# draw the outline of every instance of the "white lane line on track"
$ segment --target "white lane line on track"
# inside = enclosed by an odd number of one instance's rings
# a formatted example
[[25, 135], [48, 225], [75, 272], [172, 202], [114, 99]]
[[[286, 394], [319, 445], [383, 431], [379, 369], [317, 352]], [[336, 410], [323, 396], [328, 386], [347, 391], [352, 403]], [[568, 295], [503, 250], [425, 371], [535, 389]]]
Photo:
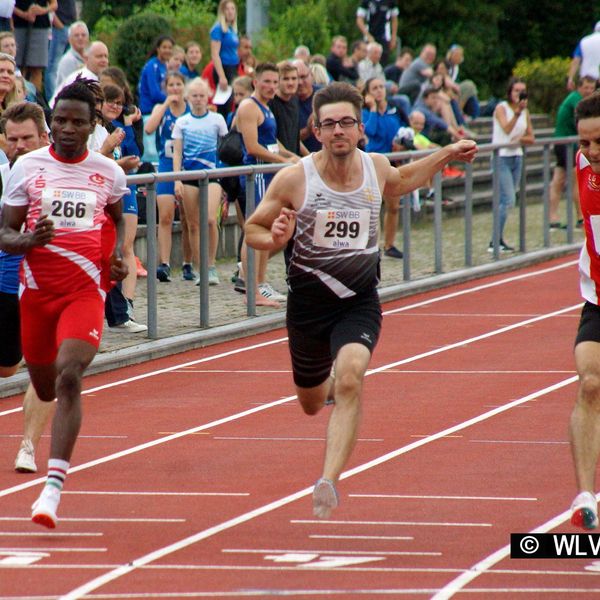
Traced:
[[[467, 294], [474, 293], [504, 284], [508, 284], [533, 277], [539, 276], [576, 265], [579, 261], [570, 261], [565, 263], [551, 267], [514, 276], [507, 277], [491, 283], [479, 285], [466, 289], [421, 301], [395, 309], [384, 311], [382, 315], [389, 315], [410, 310]], [[282, 337], [271, 341], [240, 348], [200, 359], [183, 363], [110, 383], [87, 390], [83, 390], [81, 394], [89, 394], [112, 387], [122, 385], [153, 376], [175, 371], [214, 360], [228, 357], [235, 354], [258, 349], [287, 341], [287, 337]], [[0, 412], [0, 417], [23, 411], [21, 407]], [[581, 303], [575, 306], [580, 307]]]
[[[187, 520], [183, 518], [111, 518], [107, 517], [85, 518], [67, 518], [60, 518], [60, 522], [99, 522], [103, 523], [107, 522], [122, 523], [183, 523]], [[5, 516], [0, 517], [0, 521], [22, 521], [31, 522], [31, 517], [18, 517]], [[52, 535], [50, 532], [48, 535]]]
[[[287, 567], [281, 562], [281, 566], [259, 565], [174, 564], [154, 565], [148, 565], [140, 567], [139, 571], [188, 571], [201, 570], [205, 571], [212, 570], [243, 570], [247, 571], [256, 570], [292, 570], [297, 571], [297, 567]], [[399, 573], [437, 573], [456, 574], [465, 573], [464, 569], [457, 568], [413, 567], [396, 567], [355, 566], [351, 567], [337, 567], [336, 571], [390, 572]], [[59, 570], [66, 569], [75, 570], [82, 569], [91, 570], [110, 569], [119, 568], [119, 564], [96, 563], [92, 564], [78, 563], [73, 564], [65, 563], [46, 563], [42, 564], [33, 564], [26, 567], [11, 567], [11, 569], [20, 568], [43, 570]], [[521, 574], [532, 575], [550, 575], [574, 577], [591, 577], [598, 578], [597, 572], [577, 571], [528, 570], [491, 569], [487, 572], [496, 575], [500, 574], [517, 575]], [[104, 594], [90, 594], [85, 596], [86, 600], [93, 598], [105, 598]], [[314, 569], [322, 572], [322, 567]], [[51, 600], [57, 600], [54, 595]], [[12, 596], [9, 600], [15, 600]]]
[[558, 441], [530, 440], [490, 440], [476, 439], [467, 440], [471, 443], [481, 443], [504, 444], [528, 444], [551, 445], [567, 445], [570, 443], [567, 441]]
[[[481, 560], [457, 577], [448, 583], [433, 596], [430, 600], [447, 600], [460, 591], [472, 581], [482, 574], [488, 572], [491, 567], [510, 555], [510, 543]], [[570, 518], [571, 512], [569, 509], [549, 520], [543, 524], [528, 533], [546, 533], [565, 522]], [[596, 500], [600, 500], [600, 494], [596, 494]]]
[[383, 315], [390, 315], [411, 310], [443, 301], [456, 298], [464, 295], [490, 289], [502, 285], [524, 280], [532, 277], [544, 275], [555, 271], [574, 266], [578, 264], [578, 259], [550, 267], [517, 275], [513, 275], [496, 281], [478, 285], [432, 298], [409, 305], [386, 311]]
[[[264, 348], [268, 346], [275, 345], [287, 341], [287, 336], [273, 340], [239, 348], [179, 364], [119, 380], [81, 391], [81, 395], [87, 395], [94, 394], [95, 392], [112, 388], [155, 376], [173, 372], [177, 370], [211, 361], [229, 357], [236, 354], [242, 353]], [[22, 406], [14, 409], [10, 409], [6, 411], [0, 412], [0, 417], [22, 411]]]
[[133, 496], [137, 497], [144, 496], [180, 496], [185, 497], [190, 496], [194, 497], [199, 496], [213, 496], [220, 497], [224, 496], [228, 497], [243, 496], [249, 496], [251, 493], [219, 492], [163, 492], [141, 491], [114, 491], [100, 490], [96, 491], [72, 490], [65, 491], [63, 490], [60, 495], [104, 495], [127, 496]]
[[[223, 418], [138, 445], [71, 468], [69, 474], [75, 473], [102, 464], [193, 434], [210, 429], [295, 400], [297, 396], [293, 395], [279, 400], [267, 403]], [[461, 348], [482, 340], [490, 338], [534, 323], [539, 322], [576, 309], [580, 305], [577, 304], [516, 323], [472, 337], [405, 358], [395, 362], [368, 370], [365, 376], [370, 376], [394, 367], [434, 356], [457, 348]], [[45, 482], [46, 477], [41, 477], [0, 491], [0, 498], [12, 494]], [[516, 407], [524, 403], [520, 399], [506, 405], [497, 407], [484, 414], [495, 415], [497, 411], [502, 412], [506, 406]], [[409, 445], [411, 449], [438, 437], [439, 433]], [[93, 388], [94, 391], [116, 386], [123, 382], [116, 382]], [[132, 381], [150, 376], [150, 374], [143, 374], [122, 381]], [[206, 357], [186, 364], [191, 364], [211, 360], [215, 357]], [[268, 342], [248, 347], [255, 348], [271, 345], [276, 342]], [[176, 367], [170, 367], [153, 373], [171, 372]], [[453, 428], [445, 430], [444, 435], [460, 430], [460, 426], [458, 430]], [[537, 397], [535, 393], [527, 397], [527, 402]], [[571, 383], [578, 378], [574, 377], [564, 381]], [[233, 351], [215, 356], [229, 356]], [[355, 469], [347, 473], [361, 472]], [[555, 385], [562, 387], [563, 382]]]
[[[492, 527], [492, 523], [460, 522], [422, 522], [400, 521], [379, 521], [367, 520], [363, 521], [351, 520], [331, 520], [309, 519], [291, 519], [290, 524], [323, 524], [373, 526], [393, 526], [444, 527]], [[309, 489], [312, 491], [312, 487]]]
[[539, 498], [531, 497], [497, 497], [475, 496], [462, 496], [440, 495], [411, 495], [389, 494], [349, 494], [349, 497], [364, 498], [399, 499], [410, 499], [461, 500], [505, 501], [537, 501]]
[[175, 371], [177, 373], [193, 373], [216, 374], [229, 374], [233, 373], [240, 374], [288, 374], [292, 373], [291, 369], [281, 370], [267, 370], [229, 369], [186, 369]]
[[76, 533], [52, 532], [51, 534], [47, 532], [34, 532], [30, 531], [10, 532], [4, 532], [0, 531], [0, 537], [48, 537], [50, 534], [52, 538], [57, 537], [100, 537], [105, 534], [101, 532], [82, 532]]
[[[468, 319], [473, 317], [482, 318], [526, 318], [535, 316], [540, 313], [461, 313], [451, 312], [447, 313], [439, 312], [425, 312], [421, 313], [417, 312], [412, 312], [407, 316], [412, 316], [432, 318], [440, 317], [447, 318], [451, 317], [464, 318]], [[571, 319], [580, 318], [580, 315], [563, 315], [563, 318]], [[399, 309], [392, 309], [395, 311]]]
[[[238, 554], [292, 554], [343, 555], [370, 555], [403, 556], [408, 553], [399, 551], [374, 551], [352, 550], [337, 550], [319, 549], [309, 550], [303, 549], [299, 550], [279, 549], [222, 549], [221, 553]], [[440, 555], [440, 552], [420, 552], [417, 554], [436, 555]]]
[[[228, 436], [214, 436], [213, 440], [256, 441], [325, 441], [326, 437], [262, 437]], [[358, 438], [357, 441], [362, 442], [383, 442], [384, 438]]]
[[390, 369], [385, 372], [389, 374], [450, 374], [467, 375], [471, 374], [475, 375], [488, 374], [501, 375], [506, 374], [510, 375], [519, 374], [529, 375], [536, 374], [557, 374], [561, 375], [568, 374], [574, 374], [577, 372], [573, 369], [567, 370], [455, 370], [457, 369], [450, 370], [414, 369], [400, 370]]
[[[77, 440], [82, 439], [128, 439], [129, 436], [123, 435], [79, 435]], [[0, 438], [22, 438], [24, 434], [20, 433], [21, 434], [0, 434]], [[49, 438], [52, 436], [49, 434], [43, 434], [42, 437], [45, 438]]]
[[[142, 566], [147, 565], [166, 556], [217, 534], [235, 527], [294, 502], [311, 494], [313, 489], [312, 484], [311, 486], [245, 513], [192, 535], [133, 560], [127, 565], [123, 565], [111, 571], [105, 573], [89, 581], [60, 597], [60, 600], [73, 600], [81, 598], [91, 592], [129, 573]], [[340, 479], [345, 479], [374, 467], [436, 440], [449, 434], [465, 429], [511, 409], [516, 406], [557, 390], [573, 383], [577, 378], [569, 378], [521, 398], [508, 403], [503, 407], [488, 411], [464, 422], [441, 431], [427, 438], [416, 441], [345, 472], [341, 475]], [[484, 526], [487, 524], [479, 524], [475, 526]]]
[[[11, 548], [0, 548], [0, 554], [4, 554], [18, 552], [58, 552], [87, 553], [98, 553], [107, 552], [107, 548], [87, 548], [41, 547], [15, 547]], [[50, 536], [53, 534], [46, 534]]]
[[406, 541], [414, 540], [414, 536], [387, 536], [365, 535], [336, 535], [314, 534], [310, 534], [308, 537], [312, 539], [332, 539], [355, 540], [370, 540], [393, 541], [408, 540]]
[[[237, 592], [197, 592], [157, 594], [153, 593], [143, 594], [115, 594], [89, 595], [89, 600], [131, 600], [151, 598], [167, 599], [172, 598], [210, 598], [231, 597], [235, 598], [256, 597], [300, 597], [313, 596], [319, 598], [326, 596], [345, 596], [352, 595], [371, 596], [375, 598], [386, 596], [426, 596], [436, 592], [435, 588], [430, 589], [424, 588], [415, 589], [407, 588], [395, 588], [375, 589], [359, 588], [355, 589], [283, 590], [270, 588], [264, 590], [260, 589]], [[523, 594], [572, 594], [577, 593], [598, 594], [598, 588], [563, 588], [525, 587], [508, 590], [504, 588], [482, 588], [471, 590], [477, 594], [481, 594], [486, 598], [488, 593], [508, 595], [512, 592]], [[53, 600], [47, 597], [28, 597], [23, 600]]]

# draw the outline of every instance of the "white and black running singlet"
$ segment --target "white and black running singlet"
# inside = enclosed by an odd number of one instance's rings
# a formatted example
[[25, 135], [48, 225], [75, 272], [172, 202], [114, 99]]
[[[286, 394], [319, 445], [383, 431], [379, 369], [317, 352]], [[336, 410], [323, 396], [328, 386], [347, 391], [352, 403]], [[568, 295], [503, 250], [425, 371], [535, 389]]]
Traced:
[[339, 192], [328, 187], [319, 175], [311, 154], [301, 160], [305, 174], [306, 189], [304, 201], [297, 213], [297, 226], [288, 266], [288, 284], [291, 291], [310, 295], [322, 293], [324, 286], [339, 298], [348, 298], [375, 288], [379, 281], [379, 257], [378, 238], [379, 218], [382, 199], [373, 162], [368, 154], [358, 150], [361, 157], [364, 182], [356, 189], [349, 192]]

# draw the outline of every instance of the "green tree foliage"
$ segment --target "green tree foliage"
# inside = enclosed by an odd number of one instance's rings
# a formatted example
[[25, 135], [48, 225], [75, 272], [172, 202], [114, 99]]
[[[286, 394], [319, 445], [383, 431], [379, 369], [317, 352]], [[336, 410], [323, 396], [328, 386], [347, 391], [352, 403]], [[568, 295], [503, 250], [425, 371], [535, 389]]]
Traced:
[[291, 56], [295, 47], [300, 44], [307, 45], [313, 53], [323, 53], [330, 43], [331, 34], [328, 25], [328, 17], [327, 0], [319, 0], [315, 1], [288, 5], [285, 10], [278, 14], [272, 14], [268, 30], [259, 43], [257, 50], [257, 54], [261, 60], [270, 60], [277, 61]]
[[[138, 14], [143, 15], [159, 14], [169, 21], [171, 31], [176, 42], [183, 46], [187, 42], [193, 40], [198, 42], [208, 55], [209, 41], [209, 32], [216, 19], [216, 10], [213, 0], [150, 0]], [[209, 56], [205, 56], [205, 62], [208, 62]]]
[[112, 49], [111, 63], [120, 66], [126, 74], [132, 89], [136, 89], [142, 67], [148, 59], [155, 40], [160, 35], [171, 35], [171, 26], [167, 19], [159, 15], [144, 14], [140, 13], [124, 20], [117, 31]]
[[177, 43], [183, 46], [187, 41], [196, 40], [205, 51], [204, 62], [208, 62], [209, 32], [215, 20], [214, 4], [209, 0], [151, 0], [135, 10], [132, 16], [121, 20], [108, 16], [103, 16], [96, 24], [96, 35], [105, 41], [111, 50], [111, 64], [116, 64], [124, 70], [133, 89], [137, 86], [141, 70], [148, 58], [156, 38], [160, 35], [171, 35]]
[[[567, 5], [564, 0], [537, 0], [531, 3], [520, 0], [495, 0], [489, 3], [478, 0], [461, 0], [455, 3], [444, 0], [401, 0], [400, 5], [399, 36], [402, 44], [418, 51], [425, 42], [434, 42], [439, 48], [438, 58], [443, 58], [449, 45], [456, 43], [465, 47], [465, 61], [461, 68], [461, 78], [472, 78], [480, 87], [480, 96], [503, 95], [506, 83], [515, 64], [522, 59], [545, 59], [557, 56], [570, 57], [578, 40], [592, 31], [594, 23], [600, 19], [600, 7], [597, 3], [573, 2]], [[295, 46], [301, 43], [308, 45], [313, 53], [328, 54], [333, 35], [345, 35], [350, 43], [360, 36], [355, 23], [355, 15], [359, 0], [262, 0], [268, 8], [270, 23], [257, 50], [259, 59], [280, 59], [289, 55]], [[167, 17], [178, 42], [197, 39], [208, 55], [208, 42], [203, 33], [215, 18], [218, 0], [128, 0], [124, 2], [101, 0], [83, 0], [83, 17], [91, 26], [101, 17], [99, 30], [105, 37], [116, 29], [114, 18], [121, 20], [137, 11], [155, 12]], [[247, 0], [237, 0], [239, 28], [244, 32]]]
[[129, 0], [125, 2], [121, 2], [117, 0], [82, 0], [82, 8], [81, 17], [88, 25], [90, 29], [95, 28], [97, 22], [103, 17], [111, 17], [119, 20], [127, 17], [140, 8], [147, 4], [149, 0]]
[[527, 84], [529, 96], [529, 106], [531, 111], [555, 114], [560, 104], [564, 99], [567, 93], [565, 86], [565, 76], [570, 62], [568, 58], [555, 57], [548, 59], [525, 59], [518, 61], [513, 71], [514, 75], [525, 80]]

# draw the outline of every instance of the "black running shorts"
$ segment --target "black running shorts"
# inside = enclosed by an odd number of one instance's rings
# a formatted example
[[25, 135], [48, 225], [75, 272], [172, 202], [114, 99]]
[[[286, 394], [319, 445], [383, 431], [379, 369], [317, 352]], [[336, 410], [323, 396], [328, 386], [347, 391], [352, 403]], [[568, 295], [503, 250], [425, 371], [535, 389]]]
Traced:
[[332, 364], [341, 348], [350, 343], [359, 343], [367, 347], [372, 354], [377, 343], [381, 328], [382, 317], [379, 299], [376, 289], [362, 295], [346, 299], [339, 299], [334, 302], [319, 302], [312, 299], [304, 299], [293, 293], [289, 293], [287, 305], [287, 325], [294, 382], [298, 387], [307, 388], [316, 387], [325, 381], [330, 373]]
[[22, 357], [20, 330], [19, 304], [17, 294], [0, 292], [0, 366], [5, 367], [10, 367], [19, 363]]
[[575, 345], [588, 341], [600, 343], [600, 307], [592, 303], [586, 301], [582, 309]]

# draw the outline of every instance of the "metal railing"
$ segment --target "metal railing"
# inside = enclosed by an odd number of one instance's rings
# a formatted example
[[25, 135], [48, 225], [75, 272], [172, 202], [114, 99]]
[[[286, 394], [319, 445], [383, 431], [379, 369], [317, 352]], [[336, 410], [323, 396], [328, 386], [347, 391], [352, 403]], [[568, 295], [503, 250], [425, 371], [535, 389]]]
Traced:
[[[157, 280], [155, 276], [157, 265], [156, 183], [180, 180], [184, 181], [197, 180], [199, 184], [200, 257], [199, 313], [201, 329], [210, 326], [210, 310], [208, 288], [208, 182], [224, 177], [251, 176], [246, 178], [246, 218], [255, 210], [255, 198], [254, 173], [274, 173], [290, 165], [280, 164], [267, 165], [235, 167], [221, 169], [133, 175], [127, 177], [127, 183], [146, 186], [147, 262], [147, 311], [148, 337], [154, 339], [158, 337]], [[549, 226], [549, 187], [552, 164], [550, 150], [554, 145], [567, 144], [567, 165], [573, 164], [575, 137], [541, 139], [524, 148], [523, 165], [519, 193], [519, 252], [527, 253], [526, 240], [527, 155], [534, 148], [542, 148], [543, 207], [544, 247], [550, 247]], [[479, 144], [479, 161], [491, 152], [493, 232], [492, 236], [493, 256], [496, 260], [500, 257], [499, 184], [499, 153], [502, 148], [513, 148], [519, 145]], [[473, 267], [473, 191], [474, 169], [472, 164], [466, 164], [464, 182], [464, 266]], [[442, 176], [439, 171], [433, 178], [434, 197], [433, 210], [434, 251], [434, 272], [440, 275], [443, 271], [442, 219]], [[404, 257], [403, 268], [403, 281], [411, 281], [411, 196], [405, 196], [401, 201]], [[245, 275], [247, 310], [248, 317], [256, 316], [255, 294], [256, 290], [255, 276], [256, 270], [254, 250], [248, 247], [247, 271]], [[572, 168], [567, 170], [567, 243], [573, 243], [573, 189]], [[386, 154], [393, 162], [414, 160], [429, 155], [434, 151], [409, 151]]]

